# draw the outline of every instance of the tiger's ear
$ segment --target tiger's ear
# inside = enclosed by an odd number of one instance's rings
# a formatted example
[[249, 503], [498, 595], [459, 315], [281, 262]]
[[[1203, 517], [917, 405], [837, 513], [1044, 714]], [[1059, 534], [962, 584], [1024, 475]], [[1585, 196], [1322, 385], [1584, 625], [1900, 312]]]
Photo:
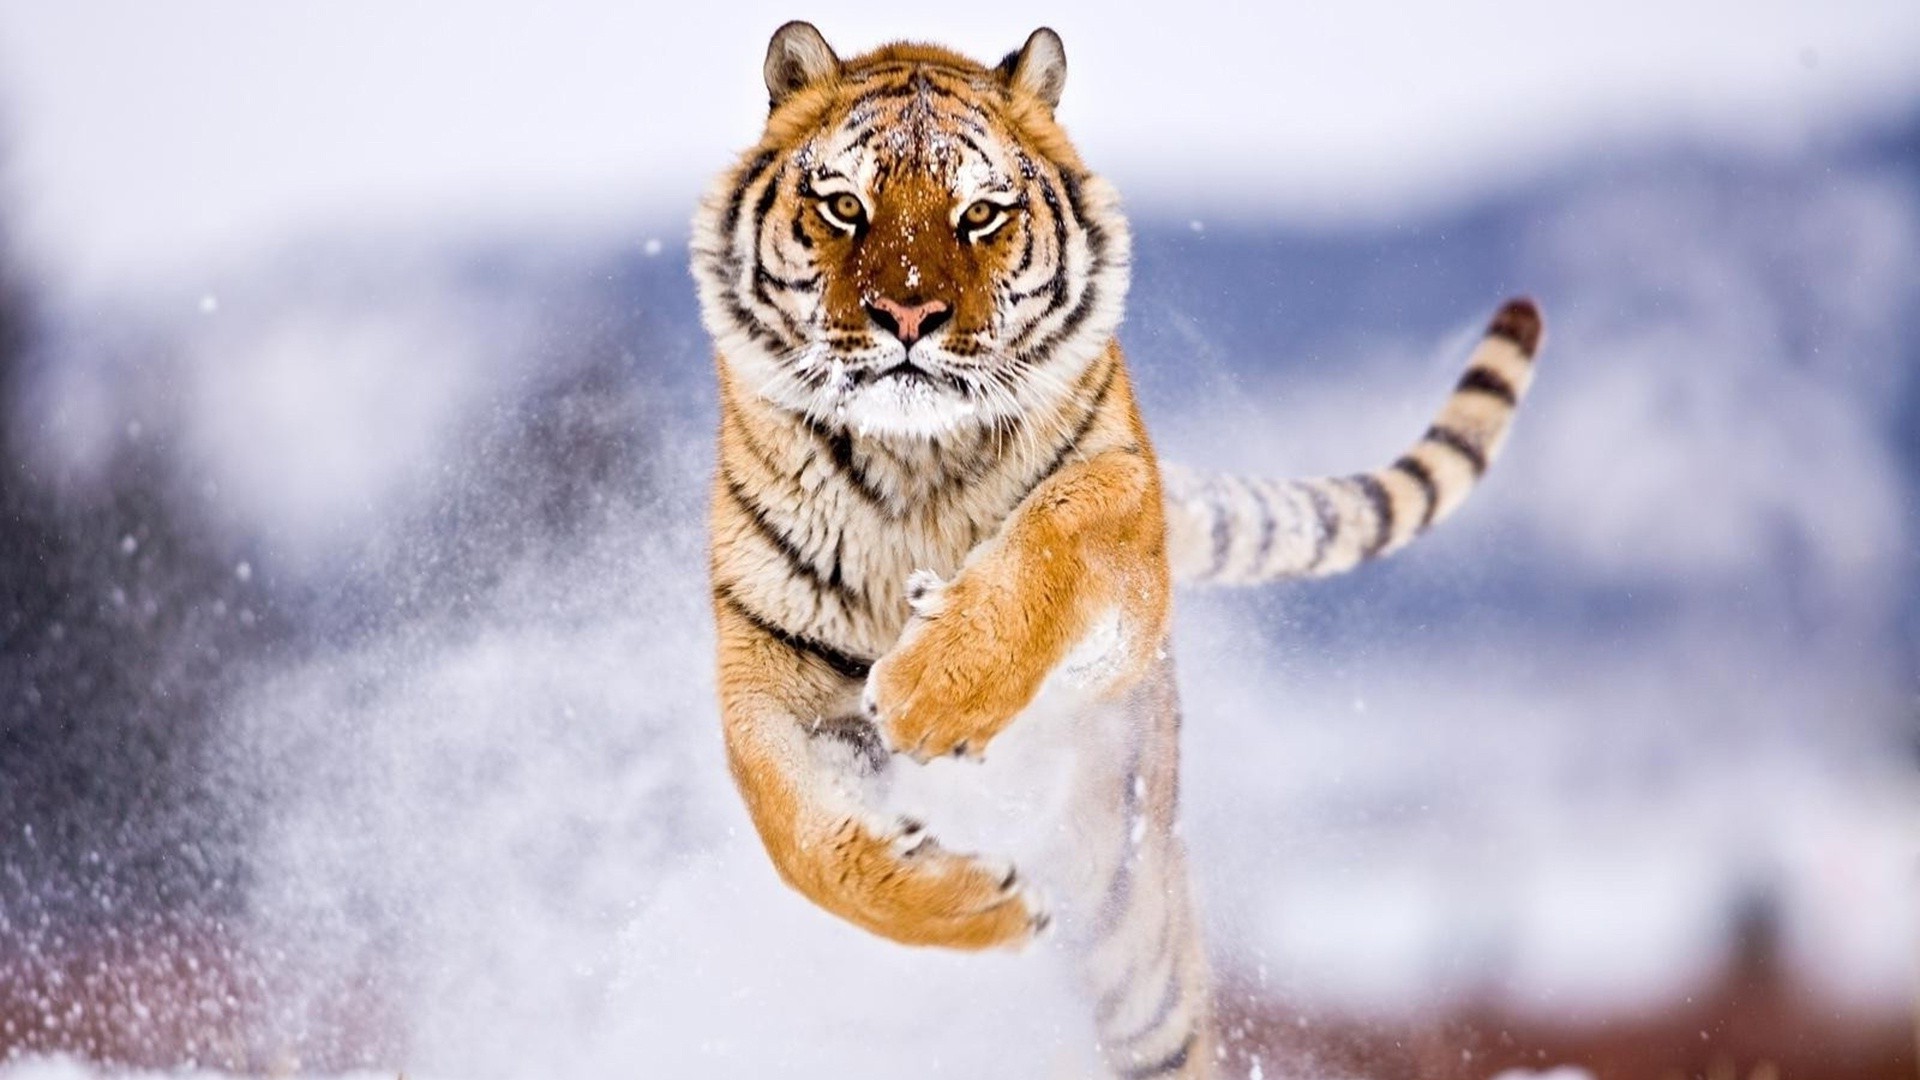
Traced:
[[1058, 34], [1050, 28], [1041, 27], [1031, 34], [1021, 49], [1008, 55], [997, 69], [1011, 87], [1023, 89], [1037, 97], [1051, 108], [1057, 107], [1062, 95], [1066, 74], [1064, 47]]
[[772, 106], [776, 106], [804, 86], [838, 72], [840, 68], [840, 60], [818, 30], [810, 23], [795, 20], [784, 24], [772, 35], [764, 65], [764, 75]]

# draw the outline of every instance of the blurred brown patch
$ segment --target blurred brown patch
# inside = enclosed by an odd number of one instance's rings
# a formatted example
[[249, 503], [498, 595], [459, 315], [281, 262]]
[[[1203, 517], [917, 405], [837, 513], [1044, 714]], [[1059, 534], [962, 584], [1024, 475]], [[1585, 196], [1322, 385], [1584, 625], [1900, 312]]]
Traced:
[[267, 962], [241, 947], [226, 927], [163, 920], [133, 929], [116, 925], [46, 931], [33, 939], [0, 937], [0, 1062], [20, 1057], [65, 1055], [116, 1067], [161, 1070], [202, 1067], [253, 1075], [284, 1076], [298, 1070], [342, 1071], [397, 1060], [401, 1044], [393, 1011], [371, 977], [314, 994], [311, 987], [298, 988], [300, 999], [312, 1004], [296, 1022], [275, 1014], [268, 1006], [290, 996]]
[[1229, 987], [1222, 995], [1223, 1018], [1239, 1075], [1246, 1075], [1257, 1054], [1265, 1077], [1309, 1075], [1366, 1077], [1374, 1080], [1484, 1080], [1508, 1069], [1542, 1070], [1569, 1065], [1585, 1068], [1599, 1080], [1915, 1080], [1916, 1033], [1913, 1015], [1893, 1008], [1872, 1014], [1849, 1010], [1796, 982], [1777, 960], [1770, 939], [1748, 939], [1714, 984], [1675, 1003], [1645, 1006], [1608, 1015], [1555, 1013], [1543, 1006], [1522, 1011], [1490, 1000], [1464, 1000], [1397, 1021], [1363, 1020], [1289, 1008], [1269, 997]]

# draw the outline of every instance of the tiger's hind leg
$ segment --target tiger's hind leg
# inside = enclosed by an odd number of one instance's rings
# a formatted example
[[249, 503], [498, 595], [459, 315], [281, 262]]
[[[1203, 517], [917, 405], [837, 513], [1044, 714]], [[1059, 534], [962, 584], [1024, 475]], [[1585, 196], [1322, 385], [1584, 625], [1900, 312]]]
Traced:
[[1083, 805], [1098, 808], [1099, 821], [1084, 833], [1088, 855], [1080, 917], [1064, 937], [1076, 953], [1093, 1007], [1101, 1053], [1117, 1077], [1192, 1080], [1213, 1075], [1216, 1054], [1209, 971], [1188, 879], [1184, 847], [1177, 833], [1179, 716], [1170, 663], [1163, 662], [1122, 705], [1130, 739], [1114, 762], [1083, 777], [1089, 798]]

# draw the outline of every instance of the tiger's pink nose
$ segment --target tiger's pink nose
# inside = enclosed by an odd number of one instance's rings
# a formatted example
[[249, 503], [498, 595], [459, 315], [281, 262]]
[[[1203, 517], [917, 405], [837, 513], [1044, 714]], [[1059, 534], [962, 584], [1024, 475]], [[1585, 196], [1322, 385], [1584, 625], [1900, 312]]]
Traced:
[[879, 297], [864, 306], [872, 320], [909, 347], [950, 319], [950, 308], [944, 301], [934, 300], [913, 304], [902, 304], [884, 297]]

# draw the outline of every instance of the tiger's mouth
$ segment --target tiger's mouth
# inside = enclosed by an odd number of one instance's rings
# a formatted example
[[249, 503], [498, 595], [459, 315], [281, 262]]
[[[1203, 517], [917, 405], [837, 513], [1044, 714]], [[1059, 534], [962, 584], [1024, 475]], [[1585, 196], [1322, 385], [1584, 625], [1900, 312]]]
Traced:
[[910, 359], [904, 359], [878, 372], [874, 378], [881, 379], [897, 376], [911, 377], [923, 379], [931, 378], [932, 373], [918, 365]]
[[961, 390], [959, 380], [949, 373], [918, 363], [908, 356], [884, 367], [873, 367], [854, 373], [851, 380], [853, 386], [857, 387], [894, 381], [897, 385], [908, 386], [925, 385], [957, 392]]

